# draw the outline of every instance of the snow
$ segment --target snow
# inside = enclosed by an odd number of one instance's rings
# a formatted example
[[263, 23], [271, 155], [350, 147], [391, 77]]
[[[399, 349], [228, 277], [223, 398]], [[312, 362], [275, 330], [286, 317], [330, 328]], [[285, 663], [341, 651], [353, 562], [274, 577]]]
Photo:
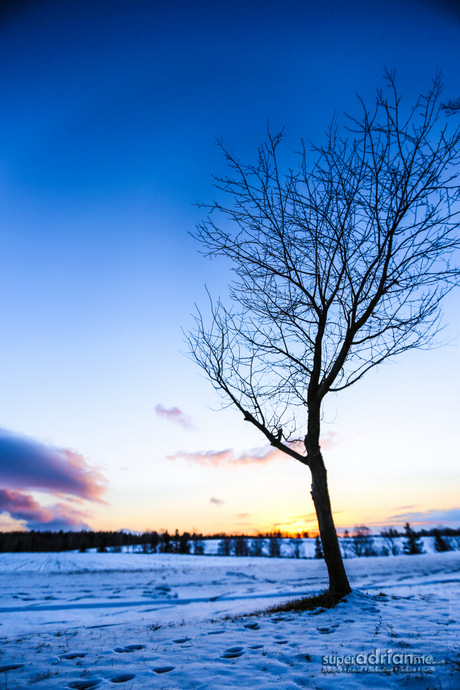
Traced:
[[[295, 613], [247, 615], [300, 596], [319, 592], [327, 586], [324, 561], [311, 559], [244, 558], [169, 554], [106, 553], [0, 554], [0, 690], [31, 687], [45, 688], [110, 687], [179, 689], [272, 688], [442, 688], [460, 688], [460, 551], [437, 554], [347, 559], [346, 565], [354, 592], [335, 608]], [[423, 657], [417, 660], [405, 655], [413, 654]]]

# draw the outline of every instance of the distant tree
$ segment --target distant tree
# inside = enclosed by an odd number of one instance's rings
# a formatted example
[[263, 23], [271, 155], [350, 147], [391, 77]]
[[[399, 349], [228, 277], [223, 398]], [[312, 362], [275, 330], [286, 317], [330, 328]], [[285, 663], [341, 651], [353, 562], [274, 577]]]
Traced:
[[263, 556], [263, 551], [264, 541], [262, 537], [257, 536], [252, 539], [251, 544], [250, 551], [249, 555], [255, 557], [259, 557]]
[[200, 535], [193, 533], [192, 537], [193, 549], [193, 554], [196, 555], [204, 555], [205, 550], [204, 545], [204, 544], [201, 533]]
[[269, 536], [268, 542], [269, 548], [269, 557], [277, 557], [277, 558], [281, 557], [281, 543], [280, 534], [279, 532]]
[[324, 555], [321, 540], [319, 536], [318, 535], [315, 539], [315, 551], [314, 555], [315, 559], [323, 559]]
[[234, 550], [235, 556], [241, 557], [245, 557], [249, 555], [249, 551], [248, 547], [247, 540], [244, 536], [239, 536], [234, 539]]
[[234, 540], [226, 536], [224, 536], [220, 541], [218, 547], [218, 552], [217, 550], [218, 555], [223, 556], [229, 556], [233, 555], [234, 551]]
[[451, 551], [452, 547], [448, 541], [441, 535], [439, 529], [435, 529], [433, 533], [434, 535], [434, 547], [437, 552], [444, 552]]
[[159, 540], [159, 548], [160, 552], [166, 553], [170, 553], [174, 552], [175, 544], [167, 530], [160, 535]]
[[189, 554], [190, 552], [190, 540], [191, 538], [189, 533], [188, 532], [184, 532], [179, 538], [178, 549], [178, 553], [183, 554]]
[[98, 533], [98, 542], [97, 551], [101, 553], [103, 553], [107, 552], [108, 543], [108, 539], [106, 534], [102, 533]]
[[293, 557], [297, 559], [300, 558], [301, 540], [300, 534], [296, 534], [296, 538], [292, 539], [291, 538], [292, 552]]
[[282, 136], [269, 134], [255, 164], [243, 164], [222, 147], [231, 173], [215, 180], [224, 200], [201, 206], [210, 214], [196, 229], [205, 255], [224, 257], [232, 263], [235, 279], [230, 286], [230, 301], [211, 301], [210, 326], [198, 311], [195, 330], [189, 335], [190, 352], [228, 404], [233, 406], [274, 446], [310, 469], [313, 497], [332, 594], [340, 596], [350, 591], [334, 524], [325, 467], [320, 445], [322, 404], [327, 394], [348, 388], [386, 360], [414, 348], [427, 346], [439, 329], [440, 302], [458, 281], [460, 272], [451, 263], [452, 254], [460, 246], [458, 216], [460, 129], [454, 127], [452, 134], [440, 120], [440, 79], [408, 110], [402, 105], [393, 74], [386, 74], [388, 92], [378, 91], [374, 108], [363, 106], [361, 118], [350, 118], [345, 139], [331, 125], [325, 145], [301, 148], [299, 169], [282, 174], [278, 151]]
[[394, 528], [390, 528], [382, 531], [380, 535], [383, 539], [389, 551], [392, 555], [399, 555], [399, 548], [398, 541], [400, 536], [398, 532]]
[[367, 526], [360, 526], [355, 528], [354, 534], [352, 536], [352, 549], [355, 555], [359, 557], [367, 557], [376, 555], [374, 547], [374, 541], [369, 529]]
[[158, 548], [159, 538], [159, 534], [155, 531], [151, 531], [150, 533], [149, 531], [149, 536], [150, 546], [151, 552], [156, 553]]
[[176, 529], [174, 535], [172, 538], [172, 552], [177, 553], [179, 553], [180, 545], [180, 535], [177, 528]]
[[345, 558], [352, 557], [353, 553], [350, 534], [348, 529], [345, 529], [342, 537], [341, 544], [343, 556]]
[[422, 554], [423, 550], [420, 537], [411, 528], [409, 523], [406, 523], [404, 535], [406, 539], [404, 543], [403, 549], [405, 554], [411, 555]]

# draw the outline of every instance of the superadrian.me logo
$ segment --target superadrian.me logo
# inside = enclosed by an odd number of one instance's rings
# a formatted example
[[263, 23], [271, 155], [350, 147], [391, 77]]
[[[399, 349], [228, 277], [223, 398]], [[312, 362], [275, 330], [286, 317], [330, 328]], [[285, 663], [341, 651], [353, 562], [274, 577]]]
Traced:
[[447, 663], [443, 660], [435, 660], [432, 655], [394, 651], [389, 649], [382, 651], [377, 648], [369, 653], [364, 652], [356, 654], [339, 655], [334, 654], [322, 656], [322, 673], [336, 674], [341, 673], [395, 673], [434, 673], [435, 667]]

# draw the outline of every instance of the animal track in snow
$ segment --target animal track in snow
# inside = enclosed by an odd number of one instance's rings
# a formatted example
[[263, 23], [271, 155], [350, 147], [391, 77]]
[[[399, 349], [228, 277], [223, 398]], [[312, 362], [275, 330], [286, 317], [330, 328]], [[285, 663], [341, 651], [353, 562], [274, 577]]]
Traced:
[[172, 671], [176, 668], [173, 666], [162, 666], [160, 667], [156, 667], [152, 670], [156, 673], [159, 674], [167, 673]]
[[223, 630], [210, 631], [205, 634], [209, 635], [217, 635], [225, 633], [226, 631], [222, 629]]
[[127, 645], [124, 647], [117, 647], [113, 650], [118, 653], [129, 653], [140, 650], [145, 648], [145, 645], [139, 644], [129, 644], [131, 645]]
[[221, 658], [227, 659], [231, 659], [240, 657], [241, 656], [245, 653], [243, 648], [241, 647], [231, 647], [224, 651], [224, 652], [221, 656]]
[[135, 678], [135, 674], [131, 673], [127, 673], [123, 674], [120, 674], [112, 677], [110, 680], [113, 683], [123, 683], [131, 680]]
[[23, 668], [26, 665], [22, 663], [17, 663], [19, 664], [10, 664], [0, 665], [0, 672], [6, 672], [11, 670], [15, 670]]

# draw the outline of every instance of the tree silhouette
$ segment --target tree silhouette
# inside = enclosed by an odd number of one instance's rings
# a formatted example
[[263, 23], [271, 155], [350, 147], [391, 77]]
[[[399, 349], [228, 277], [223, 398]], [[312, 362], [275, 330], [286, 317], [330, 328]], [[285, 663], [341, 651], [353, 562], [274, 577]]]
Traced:
[[318, 535], [315, 539], [315, 553], [314, 555], [315, 559], [323, 559], [324, 557], [321, 540], [319, 536]]
[[455, 99], [457, 100], [449, 100], [448, 102], [444, 103], [441, 104], [441, 108], [445, 111], [445, 114], [449, 116], [452, 115], [460, 113], [460, 98]]
[[433, 532], [434, 538], [434, 547], [436, 552], [444, 552], [451, 551], [452, 547], [448, 541], [441, 535], [439, 529], [435, 529]]
[[229, 299], [211, 301], [209, 323], [198, 310], [195, 330], [189, 334], [190, 352], [228, 404], [234, 407], [277, 448], [311, 469], [312, 492], [332, 594], [340, 596], [350, 591], [336, 534], [320, 442], [322, 403], [327, 393], [340, 391], [360, 380], [373, 367], [412, 348], [427, 346], [439, 329], [440, 301], [458, 283], [459, 271], [450, 264], [453, 252], [458, 248], [459, 189], [455, 167], [459, 160], [460, 129], [449, 132], [452, 121], [440, 117], [440, 78], [409, 110], [403, 106], [392, 73], [386, 73], [386, 89], [379, 90], [372, 110], [361, 101], [362, 115], [348, 120], [344, 137], [331, 124], [324, 146], [302, 145], [298, 169], [281, 174], [278, 157], [282, 135], [269, 135], [254, 164], [242, 164], [221, 145], [230, 170], [229, 176], [215, 179], [223, 200], [201, 205], [209, 214], [196, 230], [205, 255], [222, 256], [230, 261], [236, 278], [231, 282]]
[[420, 536], [415, 533], [411, 528], [409, 523], [406, 523], [404, 536], [406, 537], [406, 541], [404, 543], [403, 549], [406, 554], [410, 555], [423, 554], [423, 548]]

